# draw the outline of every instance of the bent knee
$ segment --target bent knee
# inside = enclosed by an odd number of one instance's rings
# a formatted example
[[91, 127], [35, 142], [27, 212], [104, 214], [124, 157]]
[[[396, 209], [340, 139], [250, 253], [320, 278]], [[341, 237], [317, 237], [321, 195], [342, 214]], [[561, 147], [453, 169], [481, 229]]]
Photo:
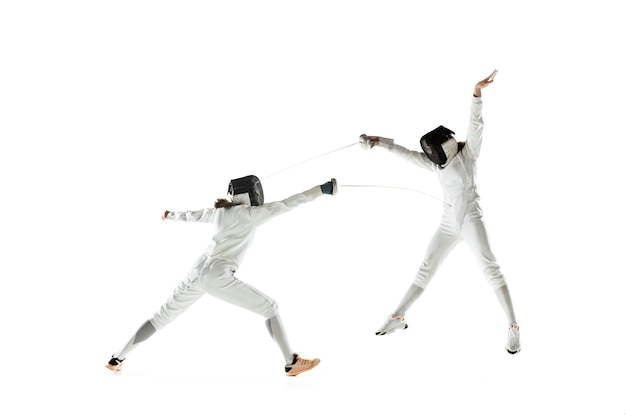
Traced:
[[257, 312], [264, 317], [266, 319], [270, 319], [278, 314], [278, 304], [275, 300], [271, 299], [268, 299], [261, 307], [260, 311]]

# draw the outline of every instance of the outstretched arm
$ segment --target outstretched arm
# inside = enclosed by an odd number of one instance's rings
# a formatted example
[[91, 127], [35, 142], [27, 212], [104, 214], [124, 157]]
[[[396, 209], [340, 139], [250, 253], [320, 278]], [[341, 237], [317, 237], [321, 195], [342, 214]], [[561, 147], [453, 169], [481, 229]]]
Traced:
[[332, 178], [331, 180], [323, 184], [314, 186], [310, 189], [293, 195], [283, 200], [266, 203], [260, 206], [250, 207], [249, 213], [254, 219], [257, 225], [261, 225], [272, 218], [292, 210], [301, 205], [312, 201], [325, 194], [330, 195], [336, 195], [338, 191], [338, 187], [336, 179]]
[[207, 208], [202, 210], [188, 211], [171, 211], [167, 210], [162, 214], [161, 219], [165, 221], [165, 220], [169, 220], [191, 222], [200, 222], [209, 223], [213, 222], [215, 212], [215, 208]]
[[363, 133], [360, 137], [361, 142], [366, 147], [372, 148], [376, 146], [380, 146], [385, 148], [391, 153], [401, 157], [406, 160], [419, 166], [431, 170], [435, 170], [436, 165], [430, 161], [426, 155], [422, 152], [411, 150], [397, 144], [395, 144], [393, 139], [386, 138], [379, 136], [370, 136]]
[[480, 81], [475, 85], [474, 90], [474, 94], [473, 92], [474, 97], [481, 97], [482, 95], [481, 90], [486, 87], [493, 82], [494, 79], [498, 71], [496, 68], [488, 77]]
[[369, 136], [365, 134], [361, 134], [359, 139], [362, 145], [372, 148], [381, 144], [382, 143], [386, 145], [393, 146], [395, 140], [379, 136]]

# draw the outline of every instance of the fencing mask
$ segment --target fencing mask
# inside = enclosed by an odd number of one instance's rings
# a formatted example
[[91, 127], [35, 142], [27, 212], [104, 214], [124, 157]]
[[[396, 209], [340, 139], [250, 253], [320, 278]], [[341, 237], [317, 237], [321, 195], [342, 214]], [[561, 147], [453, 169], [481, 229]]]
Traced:
[[420, 144], [424, 152], [431, 161], [438, 165], [443, 166], [453, 158], [458, 151], [458, 144], [454, 136], [454, 132], [441, 125], [423, 136], [420, 141]]
[[228, 194], [233, 202], [234, 203], [255, 206], [261, 206], [264, 202], [264, 196], [262, 186], [259, 178], [253, 175], [250, 175], [245, 177], [234, 179], [230, 181], [228, 189]]

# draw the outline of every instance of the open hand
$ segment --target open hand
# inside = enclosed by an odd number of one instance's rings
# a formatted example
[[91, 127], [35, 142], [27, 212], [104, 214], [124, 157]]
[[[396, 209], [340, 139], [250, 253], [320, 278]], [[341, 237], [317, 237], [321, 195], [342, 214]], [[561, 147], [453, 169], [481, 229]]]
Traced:
[[487, 86], [492, 83], [498, 71], [496, 68], [489, 76], [482, 80], [477, 83], [474, 88], [474, 94], [477, 98], [481, 96], [481, 90]]

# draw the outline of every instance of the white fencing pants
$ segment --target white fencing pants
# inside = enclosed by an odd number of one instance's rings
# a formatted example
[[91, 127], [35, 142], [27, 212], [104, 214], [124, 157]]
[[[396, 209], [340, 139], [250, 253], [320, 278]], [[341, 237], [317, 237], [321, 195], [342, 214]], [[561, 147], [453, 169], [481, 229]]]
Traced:
[[473, 208], [466, 214], [460, 227], [457, 223], [454, 212], [446, 213], [428, 246], [422, 263], [419, 268], [413, 283], [421, 288], [425, 288], [454, 247], [462, 240], [467, 243], [489, 285], [495, 290], [507, 284], [491, 248], [480, 208]]
[[223, 259], [215, 259], [202, 255], [196, 262], [187, 276], [176, 288], [168, 299], [153, 316], [150, 321], [156, 330], [160, 330], [170, 323], [186, 310], [195, 302], [205, 294], [208, 294], [234, 305], [241, 307], [258, 314], [268, 319], [274, 317], [278, 312], [278, 306], [276, 302], [265, 294], [234, 276], [235, 266]]

